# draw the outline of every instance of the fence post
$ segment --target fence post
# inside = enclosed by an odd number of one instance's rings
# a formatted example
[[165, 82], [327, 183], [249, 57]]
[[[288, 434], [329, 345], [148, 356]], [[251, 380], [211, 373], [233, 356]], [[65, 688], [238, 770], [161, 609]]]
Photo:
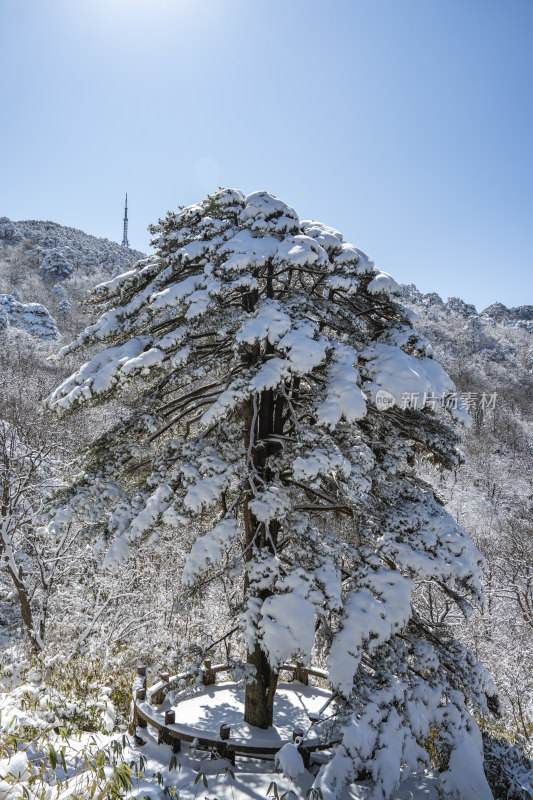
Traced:
[[[141, 728], [146, 728], [148, 723], [143, 717], [141, 717], [137, 710], [135, 710], [134, 717], [134, 724]], [[146, 701], [146, 688], [137, 688], [135, 695], [135, 701]]]
[[293, 674], [293, 681], [298, 681], [305, 685], [309, 685], [309, 675], [302, 662], [297, 662]]
[[211, 660], [204, 660], [204, 666], [202, 669], [202, 681], [203, 685], [211, 685], [216, 683], [216, 674], [212, 668], [212, 664]]
[[220, 737], [222, 741], [228, 740], [230, 737], [230, 725], [228, 724], [222, 724], [219, 731]]
[[[170, 735], [170, 733], [166, 728], [158, 729], [158, 744], [164, 743], [170, 745], [174, 753], [180, 752], [181, 748], [181, 740], [178, 738]], [[175, 712], [173, 709], [165, 711], [164, 724], [167, 725], [175, 723]]]
[[165, 684], [156, 691], [152, 693], [151, 698], [152, 704], [156, 705], [160, 705], [163, 701], [170, 688], [170, 672], [163, 672], [158, 675], [161, 681]]

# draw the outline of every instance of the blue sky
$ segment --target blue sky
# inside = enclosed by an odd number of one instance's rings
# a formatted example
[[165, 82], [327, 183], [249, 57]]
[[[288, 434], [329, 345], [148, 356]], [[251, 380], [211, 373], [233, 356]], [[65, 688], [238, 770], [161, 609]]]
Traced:
[[47, 219], [120, 241], [124, 191], [130, 196], [130, 245], [146, 251], [150, 245], [146, 226], [180, 204], [195, 202], [220, 185], [271, 191], [295, 207], [302, 218], [316, 218], [337, 228], [397, 279], [446, 296], [457, 294], [481, 308], [497, 300], [510, 306], [533, 303], [533, 89], [533, 1], [521, 0], [237, 0], [0, 0], [0, 138], [3, 156], [0, 177], [0, 214], [15, 219]]

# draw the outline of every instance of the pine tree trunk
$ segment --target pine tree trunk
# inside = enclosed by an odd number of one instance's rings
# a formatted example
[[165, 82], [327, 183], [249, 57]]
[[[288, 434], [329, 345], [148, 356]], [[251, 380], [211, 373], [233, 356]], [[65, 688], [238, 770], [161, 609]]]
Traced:
[[[254, 648], [247, 651], [247, 663], [255, 668], [254, 681], [246, 685], [244, 721], [251, 725], [264, 729], [270, 727], [273, 723], [273, 708], [274, 698], [277, 682], [277, 673], [272, 670], [266, 656], [256, 641]], [[257, 522], [251, 512], [246, 501], [244, 512], [245, 534], [245, 542], [247, 549], [245, 560], [250, 561], [253, 555], [251, 546], [257, 526]], [[258, 596], [262, 602], [270, 595], [270, 591], [263, 591]], [[246, 598], [249, 588], [249, 583], [247, 575], [245, 575], [244, 593]]]
[[[264, 729], [273, 725], [273, 708], [278, 676], [278, 672], [272, 669], [265, 654], [257, 641], [254, 648], [247, 651], [247, 663], [255, 668], [254, 680], [246, 685], [245, 700], [244, 721], [251, 725]], [[256, 521], [246, 504], [244, 517], [247, 544], [252, 541], [256, 527]], [[270, 591], [266, 590], [260, 592], [257, 596], [263, 602], [271, 595]], [[249, 585], [246, 575], [244, 588], [246, 597]], [[247, 560], [251, 560], [252, 553], [250, 549], [247, 553]]]
[[[258, 405], [255, 410], [257, 415], [254, 421], [254, 406], [252, 400], [244, 401], [242, 408], [244, 423], [244, 443], [245, 452], [250, 455], [253, 469], [266, 485], [271, 478], [267, 462], [268, 457], [280, 446], [268, 439], [272, 433], [283, 433], [283, 398], [276, 398], [272, 390], [264, 390], [256, 400]], [[247, 652], [247, 663], [255, 668], [254, 680], [246, 686], [244, 721], [251, 725], [264, 729], [273, 725], [273, 707], [278, 675], [271, 667], [258, 642]], [[269, 524], [259, 523], [250, 510], [248, 502], [253, 496], [253, 485], [251, 481], [249, 495], [244, 504], [245, 552], [245, 562], [251, 561], [254, 557], [254, 549], [268, 548], [273, 554], [276, 548], [279, 529], [279, 522], [273, 521]], [[261, 360], [261, 345], [257, 341], [243, 357], [249, 367]], [[257, 293], [253, 291], [243, 297], [243, 308], [249, 312], [254, 311], [258, 298]], [[273, 297], [272, 275], [274, 266], [270, 264], [268, 269], [267, 294], [269, 298]], [[256, 596], [263, 602], [272, 594], [269, 590], [263, 590]], [[248, 576], [245, 572], [244, 596], [247, 597], [249, 589]], [[266, 342], [265, 353], [273, 352], [273, 347]]]
[[244, 721], [251, 725], [264, 729], [270, 727], [273, 723], [273, 707], [277, 681], [277, 673], [272, 670], [265, 655], [257, 643], [254, 650], [248, 653], [248, 663], [254, 665], [256, 672], [254, 682], [246, 685]]
[[[255, 668], [254, 681], [246, 685], [244, 721], [251, 725], [264, 729], [273, 725], [273, 708], [278, 674], [271, 667], [258, 642], [247, 654], [247, 663]], [[245, 561], [251, 561], [254, 555], [253, 548], [268, 548], [273, 554], [277, 541], [280, 523], [273, 521], [269, 524], [259, 523], [252, 513], [246, 500], [244, 506], [245, 552]], [[256, 422], [257, 439], [263, 443], [273, 431], [281, 432], [281, 414], [272, 392], [268, 390], [261, 394]], [[268, 484], [270, 476], [265, 462], [276, 446], [270, 443], [252, 449], [252, 459], [254, 468]], [[246, 432], [244, 443], [247, 452], [255, 435], [252, 429], [254, 414], [253, 404], [246, 402], [242, 405]], [[257, 596], [263, 602], [272, 594], [269, 590], [263, 590]], [[244, 594], [246, 599], [249, 588], [248, 576], [245, 576]], [[260, 533], [256, 536], [258, 529]]]

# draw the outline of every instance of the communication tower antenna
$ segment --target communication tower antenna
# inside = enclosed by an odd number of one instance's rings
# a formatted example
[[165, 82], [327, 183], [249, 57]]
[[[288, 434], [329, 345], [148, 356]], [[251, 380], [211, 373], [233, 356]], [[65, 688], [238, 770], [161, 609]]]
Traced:
[[126, 192], [125, 201], [125, 207], [123, 225], [123, 234], [122, 247], [129, 247], [128, 236], [128, 217], [127, 196]]

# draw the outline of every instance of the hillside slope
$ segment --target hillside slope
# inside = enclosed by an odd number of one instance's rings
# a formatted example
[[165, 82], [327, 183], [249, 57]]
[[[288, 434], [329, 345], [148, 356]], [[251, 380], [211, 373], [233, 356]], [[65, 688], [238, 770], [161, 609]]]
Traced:
[[[12, 221], [5, 217], [0, 217], [0, 295], [2, 308], [5, 312], [4, 327], [10, 326], [46, 338], [55, 337], [54, 328], [56, 324], [62, 333], [70, 333], [78, 327], [79, 311], [72, 312], [72, 307], [82, 299], [87, 287], [126, 270], [144, 254], [105, 239], [94, 237], [79, 230], [44, 221]], [[28, 308], [27, 304], [38, 304], [45, 309]], [[16, 303], [22, 303], [27, 308], [21, 309]]]
[[[404, 287], [404, 302], [418, 314], [417, 327], [431, 342], [437, 358], [451, 376], [474, 421], [462, 444], [467, 458], [465, 465], [450, 475], [429, 475], [452, 514], [467, 530], [487, 560], [485, 575], [486, 609], [469, 620], [457, 619], [452, 622], [463, 629], [461, 635], [494, 675], [501, 693], [506, 723], [531, 742], [533, 738], [533, 581], [532, 573], [533, 551], [533, 305], [510, 309], [495, 303], [480, 314], [457, 297], [444, 302], [436, 294], [422, 295], [413, 287]], [[451, 622], [446, 608], [428, 602], [428, 615]]]

